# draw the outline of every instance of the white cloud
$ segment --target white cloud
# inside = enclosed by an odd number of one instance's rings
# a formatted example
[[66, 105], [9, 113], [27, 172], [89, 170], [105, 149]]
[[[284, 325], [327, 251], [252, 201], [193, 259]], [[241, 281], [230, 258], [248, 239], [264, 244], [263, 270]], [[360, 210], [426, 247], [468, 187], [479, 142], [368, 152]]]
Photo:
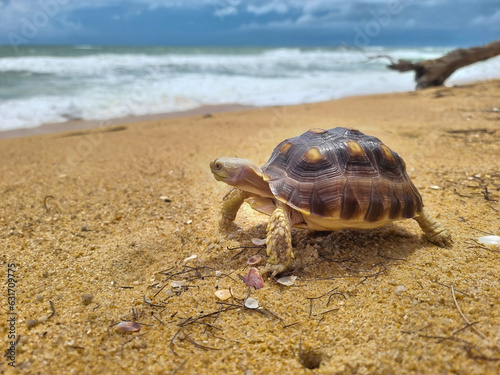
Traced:
[[238, 12], [238, 7], [241, 1], [239, 0], [215, 0], [210, 2], [212, 7], [214, 7], [215, 11], [214, 10], [214, 15], [221, 17], [236, 15]]
[[275, 13], [282, 14], [287, 13], [289, 9], [288, 5], [281, 1], [270, 1], [272, 2], [267, 2], [263, 4], [255, 5], [251, 4], [246, 7], [247, 12], [252, 13], [257, 15], [261, 15], [271, 13]]
[[[38, 27], [38, 35], [62, 35], [82, 31], [85, 27], [72, 21], [74, 11], [85, 9], [95, 9], [107, 7], [116, 7], [115, 20], [139, 16], [143, 11], [164, 8], [193, 9], [203, 10], [208, 15], [222, 17], [240, 15], [250, 18], [247, 24], [241, 24], [240, 29], [250, 29], [330, 28], [353, 27], [373, 20], [377, 13], [385, 9], [389, 9], [390, 4], [399, 3], [397, 0], [224, 0], [38, 0], [0, 0], [0, 39], [10, 32], [21, 33], [24, 20], [32, 22], [37, 15], [40, 24], [44, 23], [43, 13], [48, 14], [47, 24]], [[500, 30], [500, 8], [496, 0], [418, 0], [399, 0], [403, 10], [392, 15], [390, 28], [455, 27], [464, 24], [469, 26], [489, 28], [491, 30]]]

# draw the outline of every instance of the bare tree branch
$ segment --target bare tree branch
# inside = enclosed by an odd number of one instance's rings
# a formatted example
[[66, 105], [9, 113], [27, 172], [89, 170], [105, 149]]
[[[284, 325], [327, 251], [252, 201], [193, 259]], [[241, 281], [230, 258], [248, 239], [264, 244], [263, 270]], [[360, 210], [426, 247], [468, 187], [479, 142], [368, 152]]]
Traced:
[[435, 86], [441, 86], [450, 75], [460, 68], [481, 61], [500, 55], [500, 39], [484, 46], [465, 49], [457, 49], [452, 51], [444, 56], [437, 59], [425, 60], [416, 63], [406, 60], [398, 60], [398, 62], [388, 65], [388, 68], [402, 72], [411, 71], [415, 71], [415, 80], [417, 83], [416, 88], [417, 90]]

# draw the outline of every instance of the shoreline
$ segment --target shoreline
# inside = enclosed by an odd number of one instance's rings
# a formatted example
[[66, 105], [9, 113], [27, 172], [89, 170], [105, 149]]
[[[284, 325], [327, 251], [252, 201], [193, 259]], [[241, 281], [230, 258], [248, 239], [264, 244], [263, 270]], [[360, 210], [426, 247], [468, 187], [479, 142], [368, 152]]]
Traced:
[[[322, 101], [293, 104], [274, 105], [258, 106], [233, 103], [210, 105], [204, 105], [187, 110], [166, 112], [155, 114], [140, 115], [136, 116], [132, 115], [104, 120], [71, 120], [63, 122], [42, 124], [42, 125], [30, 128], [20, 128], [0, 131], [0, 140], [18, 138], [48, 134], [80, 131], [103, 127], [127, 124], [140, 123], [186, 117], [210, 115], [220, 113], [279, 107], [291, 107], [324, 103], [328, 103], [350, 98], [372, 97], [388, 95], [393, 95], [413, 93], [418, 93], [414, 90], [412, 91], [402, 91], [360, 94]], [[500, 80], [498, 77], [493, 79], [470, 81], [466, 80], [457, 84], [450, 86], [441, 86], [429, 88], [428, 90], [435, 90], [465, 87]]]
[[229, 104], [211, 105], [205, 105], [191, 109], [182, 111], [162, 112], [164, 113], [133, 116], [129, 116], [104, 120], [71, 120], [64, 122], [44, 124], [33, 128], [22, 128], [0, 131], [0, 140], [25, 137], [55, 133], [79, 131], [109, 126], [135, 123], [194, 116], [204, 115], [208, 115], [225, 112], [230, 112], [255, 109], [260, 108], [255, 106], [227, 103]]

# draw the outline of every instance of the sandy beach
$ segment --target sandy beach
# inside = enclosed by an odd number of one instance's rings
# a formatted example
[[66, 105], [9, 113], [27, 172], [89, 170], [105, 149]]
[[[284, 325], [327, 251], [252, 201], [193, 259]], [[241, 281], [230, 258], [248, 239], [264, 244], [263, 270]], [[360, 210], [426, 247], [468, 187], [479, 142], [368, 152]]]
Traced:
[[[328, 102], [194, 115], [96, 127], [77, 126], [69, 131], [0, 139], [0, 190], [2, 198], [0, 221], [2, 280], [13, 274], [15, 286], [2, 281], [2, 350], [8, 349], [8, 334], [14, 327], [19, 339], [12, 369], [8, 355], [0, 360], [1, 373], [60, 374], [112, 374], [135, 373], [164, 374], [500, 374], [500, 246], [479, 244], [477, 238], [491, 234], [500, 235], [500, 80], [448, 88], [444, 87], [415, 92], [345, 98]], [[265, 249], [252, 244], [252, 238], [265, 238], [267, 217], [244, 206], [238, 214], [234, 231], [219, 230], [220, 203], [228, 186], [213, 179], [208, 163], [219, 156], [239, 156], [264, 165], [277, 143], [312, 128], [332, 128], [338, 126], [352, 127], [379, 138], [405, 159], [409, 175], [421, 194], [426, 208], [450, 230], [455, 242], [453, 248], [442, 249], [424, 240], [416, 221], [406, 220], [375, 230], [320, 233], [294, 229], [292, 235], [296, 258], [292, 275], [297, 276], [294, 286], [283, 286], [268, 278], [263, 289], [249, 291], [238, 275], [247, 274], [247, 260], [258, 252], [266, 261]], [[142, 324], [139, 332], [120, 332], [115, 324], [131, 320]], [[241, 303], [249, 294], [259, 301], [259, 310], [246, 309]], [[230, 288], [234, 296], [222, 302], [213, 293]], [[8, 322], [9, 312], [17, 312], [14, 326]], [[8, 292], [15, 293], [15, 305], [9, 305]]]

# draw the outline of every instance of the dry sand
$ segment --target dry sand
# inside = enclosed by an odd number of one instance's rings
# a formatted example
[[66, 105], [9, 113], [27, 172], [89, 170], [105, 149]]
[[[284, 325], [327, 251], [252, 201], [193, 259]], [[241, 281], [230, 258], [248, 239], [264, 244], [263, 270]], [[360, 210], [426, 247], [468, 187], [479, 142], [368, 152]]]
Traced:
[[[176, 374], [252, 373], [257, 374], [382, 374], [419, 373], [500, 374], [500, 246], [480, 246], [474, 241], [485, 233], [500, 234], [500, 80], [453, 88], [439, 88], [417, 92], [349, 98], [331, 102], [178, 118], [53, 134], [0, 140], [0, 189], [2, 200], [0, 216], [2, 294], [2, 350], [8, 345], [6, 264], [15, 262], [17, 333], [21, 335], [16, 354], [16, 371], [10, 369], [6, 356], [0, 362], [0, 372], [23, 372], [33, 374], [121, 374], [125, 373]], [[296, 285], [287, 288], [267, 279], [264, 289], [251, 292], [263, 308], [257, 311], [233, 307], [249, 292], [237, 275], [246, 273], [246, 260], [261, 249], [227, 249], [252, 245], [251, 238], [264, 238], [266, 217], [244, 206], [236, 220], [239, 229], [223, 233], [218, 228], [220, 202], [227, 186], [214, 180], [207, 164], [217, 156], [240, 156], [264, 164], [277, 142], [313, 127], [331, 128], [337, 126], [353, 127], [379, 138], [404, 158], [410, 175], [422, 195], [427, 208], [452, 232], [456, 243], [452, 249], [441, 249], [423, 240], [417, 224], [411, 219], [377, 230], [359, 232], [317, 233], [294, 229]], [[114, 323], [132, 319], [144, 324], [140, 333], [116, 333]], [[235, 297], [220, 305], [213, 292], [230, 287]], [[172, 289], [172, 281], [185, 282], [182, 288]], [[194, 253], [198, 258], [183, 262]], [[226, 309], [201, 319], [192, 319]]]

